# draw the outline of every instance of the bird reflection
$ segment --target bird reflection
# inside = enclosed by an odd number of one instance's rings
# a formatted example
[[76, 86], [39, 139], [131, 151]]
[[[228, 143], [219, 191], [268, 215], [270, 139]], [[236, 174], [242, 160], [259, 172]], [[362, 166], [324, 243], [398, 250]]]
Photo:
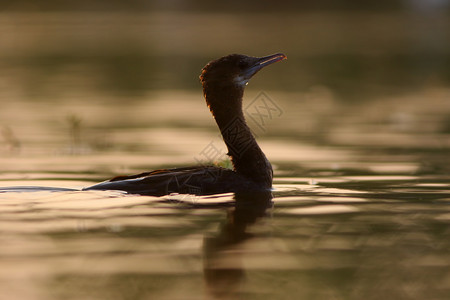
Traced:
[[272, 206], [272, 193], [268, 191], [256, 193], [235, 193], [235, 206], [233, 210], [228, 211], [226, 220], [221, 226], [218, 233], [214, 236], [204, 238], [204, 275], [208, 293], [215, 299], [234, 299], [240, 291], [240, 287], [245, 278], [245, 272], [241, 259], [242, 251], [239, 251], [239, 246], [254, 236], [249, 230], [249, 226], [256, 223], [265, 216], [268, 208]]

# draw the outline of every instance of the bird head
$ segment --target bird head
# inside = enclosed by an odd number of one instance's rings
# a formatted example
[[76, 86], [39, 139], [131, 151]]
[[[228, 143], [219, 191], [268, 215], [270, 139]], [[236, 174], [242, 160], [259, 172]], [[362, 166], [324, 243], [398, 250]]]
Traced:
[[217, 84], [222, 85], [229, 85], [231, 84], [241, 88], [246, 86], [251, 77], [264, 67], [273, 63], [286, 59], [287, 57], [281, 53], [275, 54], [263, 57], [254, 57], [238, 54], [231, 54], [210, 62], [202, 70], [200, 77], [201, 82], [204, 88], [211, 84], [216, 86]]

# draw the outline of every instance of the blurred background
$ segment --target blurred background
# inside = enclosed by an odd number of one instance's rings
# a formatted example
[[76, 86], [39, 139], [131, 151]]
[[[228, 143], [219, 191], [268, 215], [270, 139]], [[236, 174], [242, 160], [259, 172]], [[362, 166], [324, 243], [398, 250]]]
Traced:
[[6, 1], [0, 3], [2, 40], [0, 47], [2, 93], [20, 93], [24, 97], [40, 97], [62, 99], [68, 94], [102, 93], [108, 95], [134, 95], [157, 89], [199, 89], [197, 76], [201, 67], [209, 60], [234, 52], [258, 56], [274, 52], [285, 52], [290, 60], [282, 70], [261, 76], [259, 88], [302, 91], [314, 85], [323, 85], [347, 99], [361, 92], [366, 94], [391, 93], [407, 90], [447, 86], [450, 80], [450, 39], [449, 0], [425, 0], [335, 1], [285, 1], [274, 3], [270, 1], [233, 1], [211, 4], [207, 1], [91, 1]]
[[[273, 121], [260, 135], [292, 138], [336, 145], [375, 147], [391, 143], [395, 147], [448, 149], [448, 139], [426, 135], [423, 140], [404, 135], [409, 133], [440, 134], [450, 132], [449, 102], [450, 64], [450, 0], [313, 1], [232, 1], [212, 4], [207, 1], [103, 1], [5, 0], [0, 3], [0, 84], [2, 153], [50, 153], [61, 152], [79, 153], [116, 149], [135, 152], [150, 152], [144, 141], [154, 138], [160, 144], [165, 138], [172, 141], [181, 137], [163, 132], [156, 136], [119, 134], [123, 128], [179, 127], [216, 129], [204, 107], [198, 76], [202, 67], [210, 60], [231, 53], [241, 53], [256, 56], [282, 52], [288, 56], [288, 61], [273, 66], [254, 78], [247, 90], [247, 97], [252, 100], [259, 91], [265, 91], [284, 113], [283, 117]], [[189, 161], [204, 148], [196, 146], [182, 161]], [[192, 145], [208, 143], [196, 141], [191, 136]], [[173, 144], [164, 148], [173, 150]]]

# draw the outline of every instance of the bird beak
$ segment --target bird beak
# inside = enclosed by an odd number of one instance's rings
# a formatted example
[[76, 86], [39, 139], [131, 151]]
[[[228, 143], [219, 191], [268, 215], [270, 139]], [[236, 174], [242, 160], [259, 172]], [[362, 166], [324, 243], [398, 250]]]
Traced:
[[242, 72], [241, 76], [248, 81], [248, 80], [260, 70], [264, 67], [276, 62], [281, 61], [288, 58], [285, 55], [281, 53], [276, 53], [278, 54], [275, 54], [263, 57], [255, 57], [254, 60], [249, 67], [245, 70]]
[[256, 66], [260, 66], [258, 67], [261, 68], [273, 63], [286, 59], [287, 59], [286, 55], [285, 55], [281, 53], [276, 53], [278, 54], [275, 54], [259, 58], [258, 58]]

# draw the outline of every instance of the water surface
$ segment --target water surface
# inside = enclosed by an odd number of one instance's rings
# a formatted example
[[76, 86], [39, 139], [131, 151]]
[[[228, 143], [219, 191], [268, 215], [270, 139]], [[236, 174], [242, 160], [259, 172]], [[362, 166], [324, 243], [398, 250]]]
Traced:
[[[375, 299], [447, 299], [450, 292], [450, 207], [450, 118], [449, 17], [444, 10], [432, 11], [432, 7], [424, 11], [300, 11], [279, 11], [243, 13], [179, 11], [139, 12], [1, 12], [0, 20], [2, 40], [0, 56], [0, 299]], [[81, 191], [82, 188], [118, 175], [133, 174], [155, 169], [214, 162], [226, 166], [224, 145], [202, 97], [198, 77], [201, 67], [211, 59], [235, 52], [257, 55], [284, 52], [289, 59], [264, 70], [252, 79], [244, 97], [245, 115], [260, 144], [275, 168], [274, 191], [270, 194], [194, 196], [172, 194], [161, 198], [126, 194], [118, 191]]]
[[[197, 163], [206, 158], [200, 153], [211, 143], [219, 149], [216, 160], [224, 159], [225, 149], [199, 93], [164, 91], [148, 94], [139, 101], [128, 103], [123, 98], [112, 101], [66, 99], [65, 105], [56, 106], [51, 102], [14, 102], [0, 112], [4, 122], [0, 182], [0, 225], [1, 230], [0, 283], [3, 297], [21, 299], [315, 299], [445, 299], [450, 291], [449, 254], [450, 195], [448, 114], [450, 110], [447, 90], [430, 90], [418, 95], [406, 95], [400, 98], [382, 98], [357, 105], [337, 102], [324, 88], [302, 93], [265, 92], [282, 112], [265, 119], [263, 124], [253, 120], [252, 127], [275, 170], [273, 195], [219, 195], [213, 196], [171, 195], [160, 198], [125, 194], [117, 191], [79, 191], [84, 187], [118, 174], [130, 174], [160, 167], [174, 167]], [[259, 97], [259, 91], [249, 90], [246, 103]]]

